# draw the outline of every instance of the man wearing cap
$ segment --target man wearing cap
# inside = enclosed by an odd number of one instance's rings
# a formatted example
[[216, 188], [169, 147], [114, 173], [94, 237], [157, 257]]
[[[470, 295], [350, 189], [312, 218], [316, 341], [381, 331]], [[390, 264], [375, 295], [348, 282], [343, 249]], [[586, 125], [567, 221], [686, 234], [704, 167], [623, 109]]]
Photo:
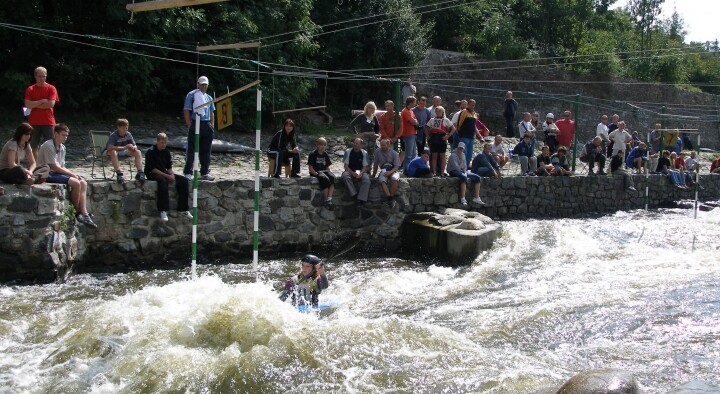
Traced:
[[373, 157], [373, 166], [371, 178], [374, 178], [379, 171], [378, 181], [384, 194], [387, 199], [387, 203], [390, 208], [394, 208], [396, 204], [394, 197], [398, 190], [398, 186], [400, 165], [399, 154], [390, 148], [390, 140], [385, 138], [380, 141], [380, 149], [375, 151]]
[[35, 84], [29, 86], [26, 90], [24, 100], [24, 104], [29, 112], [28, 118], [28, 122], [34, 129], [30, 142], [35, 157], [37, 157], [38, 149], [43, 142], [54, 138], [54, 127], [56, 123], [54, 116], [54, 105], [59, 101], [59, 97], [56, 88], [52, 85], [46, 82], [47, 74], [46, 68], [42, 67], [37, 67], [34, 71]]
[[318, 297], [322, 290], [328, 288], [329, 284], [325, 271], [324, 264], [316, 255], [308, 254], [301, 259], [301, 269], [299, 273], [286, 281], [284, 290], [279, 297], [281, 301], [285, 301], [289, 296], [292, 296], [291, 301], [294, 306], [311, 305], [313, 308], [318, 306]]
[[[186, 154], [186, 162], [183, 172], [186, 177], [191, 178], [194, 166], [194, 157], [195, 149], [198, 149], [201, 179], [211, 181], [215, 179], [210, 174], [211, 151], [214, 134], [213, 124], [215, 105], [211, 104], [202, 108], [194, 109], [200, 105], [212, 101], [212, 97], [206, 93], [209, 85], [209, 79], [205, 76], [201, 76], [197, 82], [197, 88], [189, 92], [186, 96], [183, 109], [185, 122], [188, 129], [188, 138]], [[199, 148], [195, 146], [195, 135], [196, 121], [200, 120], [200, 141]]]
[[468, 170], [464, 152], [465, 148], [465, 144], [463, 142], [459, 142], [457, 147], [448, 159], [447, 168], [448, 172], [451, 177], [459, 178], [459, 187], [458, 192], [459, 202], [462, 207], [467, 207], [468, 203], [465, 196], [466, 194], [468, 180], [472, 181], [474, 185], [474, 194], [473, 203], [480, 205], [484, 205], [484, 203], [479, 196], [480, 192], [480, 177]]
[[557, 138], [559, 131], [557, 127], [554, 122], [554, 114], [549, 112], [546, 116], [546, 120], [542, 124], [542, 129], [544, 133], [545, 137], [545, 143], [549, 148], [551, 153], [555, 153], [557, 149], [558, 145]]

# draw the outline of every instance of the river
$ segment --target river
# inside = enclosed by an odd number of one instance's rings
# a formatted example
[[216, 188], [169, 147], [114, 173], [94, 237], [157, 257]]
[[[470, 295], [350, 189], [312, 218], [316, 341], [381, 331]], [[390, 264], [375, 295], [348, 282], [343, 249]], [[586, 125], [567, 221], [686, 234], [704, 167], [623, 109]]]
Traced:
[[273, 285], [299, 269], [298, 256], [260, 262], [258, 273], [245, 261], [198, 267], [199, 279], [189, 280], [189, 270], [136, 272], [125, 274], [74, 276], [68, 283], [31, 286], [0, 286], [0, 393], [125, 393], [158, 392], [219, 393], [243, 392], [446, 393], [482, 392], [497, 393], [530, 393], [540, 387], [558, 386], [579, 371], [603, 367], [630, 370], [647, 393], [663, 393], [693, 379], [720, 386], [720, 239], [717, 235], [720, 208], [692, 218], [690, 210], [630, 211], [593, 219], [535, 220], [504, 222], [504, 234], [494, 247], [465, 268], [453, 269], [399, 259], [363, 258], [327, 264], [330, 287], [321, 296], [321, 302], [336, 303], [336, 307], [317, 315], [300, 313], [278, 300]]

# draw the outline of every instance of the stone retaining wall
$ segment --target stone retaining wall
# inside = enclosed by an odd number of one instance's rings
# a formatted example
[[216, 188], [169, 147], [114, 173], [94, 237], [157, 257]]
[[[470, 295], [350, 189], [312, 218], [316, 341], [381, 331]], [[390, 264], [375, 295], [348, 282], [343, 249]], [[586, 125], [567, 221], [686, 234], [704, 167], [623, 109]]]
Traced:
[[[0, 233], [5, 241], [0, 246], [0, 282], [18, 278], [42, 281], [52, 280], [58, 271], [62, 278], [75, 260], [74, 270], [84, 272], [111, 272], [185, 265], [189, 262], [191, 238], [191, 221], [179, 218], [173, 210], [167, 223], [159, 220], [155, 199], [156, 182], [118, 184], [107, 182], [90, 182], [88, 204], [98, 226], [97, 230], [74, 225], [64, 187], [56, 185], [22, 186], [5, 185], [0, 201]], [[351, 235], [359, 236], [370, 253], [391, 253], [400, 249], [401, 227], [406, 214], [438, 210], [442, 207], [457, 207], [457, 180], [452, 178], [416, 179], [401, 178], [398, 205], [393, 210], [385, 204], [376, 182], [372, 183], [369, 203], [358, 208], [352, 199], [346, 199], [344, 187], [339, 183], [334, 198], [337, 207], [331, 211], [321, 206], [322, 195], [314, 178], [290, 179], [265, 179], [261, 180], [260, 250], [263, 255], [312, 250], [320, 254], [328, 254], [333, 244], [342, 241]], [[619, 178], [578, 176], [574, 177], [511, 177], [483, 179], [480, 193], [487, 206], [472, 208], [496, 220], [568, 217], [644, 207], [643, 193], [625, 193]], [[254, 182], [249, 180], [224, 180], [200, 183], [198, 202], [199, 207], [198, 252], [201, 262], [228, 261], [227, 256], [251, 258], [252, 244]], [[657, 207], [666, 202], [692, 198], [693, 192], [672, 187], [665, 176], [653, 175], [648, 178], [650, 189], [649, 207]], [[720, 194], [720, 175], [701, 175], [701, 200], [717, 199]], [[642, 190], [643, 177], [635, 176], [636, 186]], [[175, 207], [176, 196], [171, 193], [171, 209]]]

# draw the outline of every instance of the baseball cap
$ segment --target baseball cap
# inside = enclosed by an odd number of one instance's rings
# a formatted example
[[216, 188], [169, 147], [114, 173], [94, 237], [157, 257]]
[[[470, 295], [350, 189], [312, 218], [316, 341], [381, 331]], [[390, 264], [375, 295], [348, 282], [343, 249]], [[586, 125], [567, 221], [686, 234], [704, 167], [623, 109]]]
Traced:
[[200, 84], [205, 84], [209, 85], [209, 79], [205, 76], [201, 76], [200, 78], [199, 76], [197, 83]]
[[460, 148], [465, 149], [466, 147], [464, 142], [459, 142], [457, 146], [457, 148]]
[[554, 119], [554, 114], [552, 113], [548, 113], [546, 116], [546, 118], [549, 118]]

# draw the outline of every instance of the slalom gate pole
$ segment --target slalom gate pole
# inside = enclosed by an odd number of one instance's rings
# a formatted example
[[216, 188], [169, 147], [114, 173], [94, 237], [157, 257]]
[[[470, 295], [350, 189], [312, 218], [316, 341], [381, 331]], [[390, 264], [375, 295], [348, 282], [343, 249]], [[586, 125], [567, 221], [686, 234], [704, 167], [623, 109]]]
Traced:
[[651, 140], [649, 132], [647, 137], [648, 149], [648, 156], [647, 163], [644, 169], [645, 175], [644, 179], [645, 187], [644, 194], [645, 210], [648, 211], [649, 199], [649, 174], [651, 170], [651, 164], [650, 151], [652, 150], [650, 146]]
[[259, 87], [257, 90], [256, 103], [256, 139], [255, 162], [255, 181], [254, 204], [253, 242], [253, 269], [255, 272], [257, 281], [259, 253], [259, 233], [260, 189], [260, 160], [261, 150], [260, 146], [261, 140], [261, 105], [262, 93]]
[[194, 160], [193, 171], [193, 192], [192, 203], [193, 213], [191, 260], [192, 260], [191, 267], [191, 278], [196, 280], [197, 276], [196, 268], [197, 266], [197, 233], [198, 215], [197, 202], [199, 178], [199, 167], [200, 123], [200, 114], [196, 113], [195, 114]]
[[[578, 127], [577, 126], [579, 121], [580, 101], [580, 94], [576, 94], [576, 97], [574, 105], [574, 125], [572, 147], [573, 151], [572, 160], [572, 171], [574, 175], [576, 171], [577, 142], [577, 131]], [[590, 164], [594, 167], [594, 162]]]

